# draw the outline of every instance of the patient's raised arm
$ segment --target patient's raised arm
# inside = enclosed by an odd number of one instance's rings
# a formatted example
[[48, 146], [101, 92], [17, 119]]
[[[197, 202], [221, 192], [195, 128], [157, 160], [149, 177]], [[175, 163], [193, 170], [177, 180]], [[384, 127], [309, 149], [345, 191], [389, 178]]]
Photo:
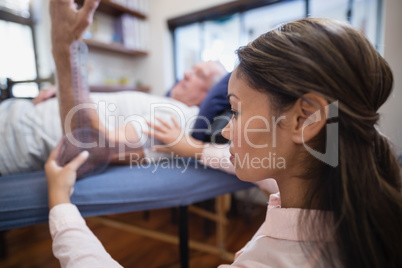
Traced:
[[[87, 63], [88, 49], [86, 45], [81, 39], [85, 31], [90, 26], [95, 10], [101, 0], [86, 0], [79, 11], [73, 0], [51, 0], [50, 4], [52, 52], [55, 62], [58, 81], [58, 100], [62, 127], [64, 136], [61, 149], [57, 158], [59, 165], [64, 166], [83, 150], [88, 150], [90, 154], [88, 161], [78, 170], [78, 177], [89, 175], [93, 171], [97, 172], [103, 170], [110, 161], [121, 164], [126, 164], [129, 151], [133, 151], [142, 156], [142, 149], [137, 145], [129, 147], [125, 135], [109, 135], [106, 128], [100, 120], [95, 106], [90, 99], [87, 72]], [[136, 135], [134, 129], [128, 128], [130, 134], [135, 142]]]
[[87, 68], [80, 66], [84, 61], [85, 53], [83, 49], [86, 45], [79, 42], [85, 31], [90, 25], [92, 21], [93, 15], [100, 1], [101, 0], [86, 0], [82, 8], [78, 11], [74, 0], [50, 0], [51, 29], [52, 51], [56, 67], [58, 83], [58, 92], [59, 106], [63, 132], [66, 133], [66, 127], [72, 130], [83, 126], [75, 126], [80, 121], [76, 117], [81, 116], [84, 111], [90, 120], [90, 124], [95, 127], [99, 127], [99, 119], [94, 109], [82, 109], [78, 112], [72, 118], [68, 118], [68, 113], [77, 105], [81, 103], [90, 103], [89, 90], [85, 73]]

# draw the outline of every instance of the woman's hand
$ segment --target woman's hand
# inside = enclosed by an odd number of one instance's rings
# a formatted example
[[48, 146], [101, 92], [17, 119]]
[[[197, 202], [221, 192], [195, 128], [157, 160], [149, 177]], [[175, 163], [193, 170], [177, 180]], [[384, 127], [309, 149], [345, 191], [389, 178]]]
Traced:
[[48, 189], [49, 207], [50, 209], [55, 206], [62, 203], [70, 203], [70, 197], [73, 191], [73, 187], [76, 180], [78, 168], [86, 161], [89, 155], [88, 151], [83, 151], [70, 162], [63, 167], [59, 166], [56, 161], [56, 157], [60, 148], [60, 143], [51, 153], [48, 160], [45, 165], [45, 171], [47, 179], [48, 185]]
[[151, 129], [150, 131], [144, 131], [145, 134], [151, 137], [152, 136], [157, 139], [163, 142], [166, 145], [155, 146], [151, 149], [160, 152], [165, 152], [169, 153], [172, 152], [179, 156], [186, 157], [200, 158], [202, 153], [203, 147], [203, 142], [195, 139], [189, 135], [185, 134], [180, 127], [176, 120], [172, 116], [173, 125], [170, 125], [165, 121], [159, 118], [156, 119], [160, 122], [160, 125], [152, 124], [148, 122], [148, 124]]

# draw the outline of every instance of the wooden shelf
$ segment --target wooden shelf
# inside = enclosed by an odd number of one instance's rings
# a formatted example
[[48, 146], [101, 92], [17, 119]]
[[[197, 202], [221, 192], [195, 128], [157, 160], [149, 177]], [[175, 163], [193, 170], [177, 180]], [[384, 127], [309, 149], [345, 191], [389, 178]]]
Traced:
[[[119, 16], [125, 14], [130, 14], [134, 16], [142, 19], [146, 19], [146, 15], [138, 11], [130, 9], [124, 6], [115, 3], [109, 0], [101, 0], [101, 1], [97, 9], [98, 10], [104, 13], [114, 16]], [[83, 5], [84, 0], [75, 0], [75, 2], [79, 4], [79, 5]]]
[[[101, 0], [95, 14], [99, 14], [99, 20], [104, 19], [105, 23], [109, 24], [113, 22], [125, 23], [134, 24], [132, 31], [138, 27], [144, 28], [147, 19], [145, 14], [141, 12], [146, 9], [142, 9], [134, 10], [126, 7], [126, 6], [116, 3], [111, 0]], [[128, 57], [148, 56], [145, 45], [145, 41], [141, 39], [137, 40], [125, 40], [129, 43], [135, 43], [137, 49], [128, 48], [122, 43], [116, 43], [112, 42], [108, 43], [96, 40], [96, 34], [92, 34], [95, 38], [83, 40], [87, 45], [91, 53], [94, 52], [107, 54], [103, 52], [113, 53], [116, 55], [106, 55], [111, 59], [116, 61], [121, 60], [121, 56]], [[106, 92], [129, 91], [138, 91], [149, 92], [149, 87], [143, 86], [144, 87], [117, 85], [92, 85], [89, 89], [93, 92]], [[131, 32], [124, 32], [124, 34], [130, 34], [128, 37], [136, 36], [138, 32], [138, 38], [145, 38], [139, 35], [140, 29], [137, 30], [139, 31], [132, 35]], [[74, 0], [77, 5], [80, 6], [84, 5], [85, 0]], [[109, 25], [106, 27], [113, 27], [113, 31], [117, 31], [121, 34], [122, 29], [115, 29], [115, 25]], [[130, 17], [120, 17], [125, 14], [133, 16], [139, 19], [133, 19]], [[102, 18], [102, 14], [110, 15]], [[98, 27], [102, 27], [101, 22], [99, 22]], [[97, 29], [100, 31], [103, 29]]]
[[107, 51], [112, 52], [134, 56], [145, 56], [149, 54], [146, 51], [129, 49], [123, 45], [118, 43], [106, 43], [90, 39], [84, 39], [84, 41], [88, 46], [90, 48], [98, 49]]
[[150, 87], [148, 86], [134, 86], [116, 85], [91, 85], [90, 87], [90, 91], [93, 92], [110, 92], [129, 91], [139, 91], [148, 93], [150, 91]]

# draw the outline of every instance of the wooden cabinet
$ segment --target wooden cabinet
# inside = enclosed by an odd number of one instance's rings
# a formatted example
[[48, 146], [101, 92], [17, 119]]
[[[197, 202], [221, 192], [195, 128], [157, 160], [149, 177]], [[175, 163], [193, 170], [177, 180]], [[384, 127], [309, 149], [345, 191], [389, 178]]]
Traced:
[[107, 43], [94, 40], [90, 39], [85, 39], [84, 41], [88, 46], [91, 49], [100, 50], [104, 50], [110, 52], [118, 53], [123, 54], [134, 56], [144, 56], [148, 55], [148, 52], [143, 50], [130, 49], [121, 44], [117, 43]]
[[[146, 15], [139, 11], [131, 9], [116, 3], [109, 0], [101, 0], [96, 12], [101, 12], [117, 18], [125, 14], [128, 14], [140, 19], [146, 20]], [[85, 41], [89, 47], [98, 50], [106, 50], [112, 52], [118, 53], [135, 56], [145, 56], [149, 53], [144, 50], [132, 49], [128, 48], [124, 45], [120, 43], [106, 43], [91, 39], [86, 39]], [[84, 0], [76, 0], [75, 2], [79, 5], [83, 5]]]
[[[88, 46], [90, 53], [98, 53], [102, 54], [106, 51], [108, 55], [112, 55], [110, 60], [118, 60], [122, 57], [132, 57], [134, 61], [136, 57], [143, 57], [149, 55], [144, 45], [139, 48], [123, 44], [125, 42], [118, 42], [110, 40], [109, 42], [98, 40], [94, 35], [94, 38], [86, 39], [84, 37], [84, 41]], [[114, 21], [121, 19], [123, 17], [131, 17], [141, 23], [146, 22], [147, 18], [146, 13], [115, 3], [119, 1], [101, 0], [95, 13], [94, 18], [98, 15], [104, 15]], [[149, 91], [149, 87], [145, 86], [137, 87], [138, 86], [120, 85], [104, 85], [96, 83], [98, 85], [90, 85], [91, 91], [96, 92], [109, 92], [127, 90]], [[81, 7], [85, 0], [74, 0]], [[101, 25], [98, 31], [104, 31]], [[142, 33], [148, 30], [142, 29]], [[139, 39], [139, 36], [134, 37]], [[146, 37], [147, 33], [144, 34]]]
[[134, 86], [116, 85], [112, 86], [106, 85], [93, 85], [91, 86], [90, 87], [90, 91], [93, 92], [110, 92], [129, 91], [139, 91], [147, 93], [150, 91], [150, 87], [148, 86]]
[[[101, 0], [101, 1], [96, 11], [100, 11], [117, 17], [123, 14], [130, 14], [134, 16], [142, 19], [146, 19], [146, 15], [139, 11], [131, 9], [116, 3], [109, 0]], [[76, 2], [82, 5], [83, 1], [84, 0], [77, 0]]]

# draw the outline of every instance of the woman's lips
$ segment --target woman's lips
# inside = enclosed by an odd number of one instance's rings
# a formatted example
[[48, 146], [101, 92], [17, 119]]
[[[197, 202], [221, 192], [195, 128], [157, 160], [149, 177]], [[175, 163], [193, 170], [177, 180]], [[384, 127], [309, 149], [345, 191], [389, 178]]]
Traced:
[[231, 151], [230, 153], [230, 158], [229, 158], [232, 163], [234, 163], [235, 156], [234, 155]]

